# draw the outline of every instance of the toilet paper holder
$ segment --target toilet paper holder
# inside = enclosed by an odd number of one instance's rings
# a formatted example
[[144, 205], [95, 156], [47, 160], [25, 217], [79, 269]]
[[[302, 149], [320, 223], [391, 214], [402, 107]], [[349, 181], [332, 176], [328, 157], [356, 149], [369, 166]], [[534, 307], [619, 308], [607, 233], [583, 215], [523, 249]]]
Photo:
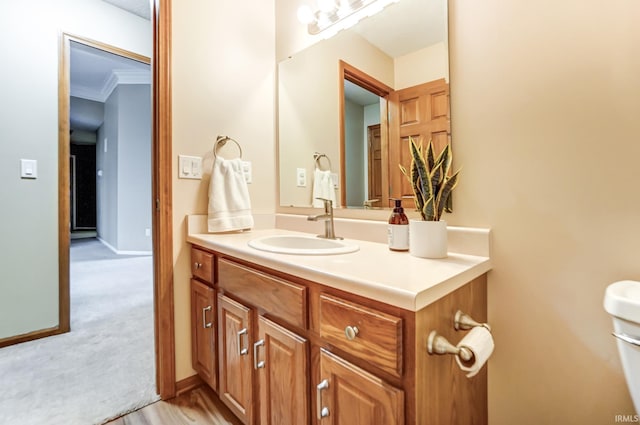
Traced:
[[470, 316], [460, 310], [457, 310], [454, 316], [454, 327], [456, 331], [461, 330], [467, 330], [480, 326], [486, 328], [491, 333], [491, 326], [487, 323], [480, 323], [476, 321]]
[[[457, 347], [450, 343], [444, 336], [440, 335], [433, 329], [428, 336], [427, 345], [427, 350], [429, 354], [453, 354], [459, 356], [461, 360], [466, 362], [471, 360], [473, 357], [473, 353], [467, 347]], [[454, 316], [454, 326], [455, 330], [468, 330], [474, 327], [483, 327], [491, 333], [491, 329], [488, 323], [482, 323], [478, 322], [468, 315], [460, 310], [457, 310]]]
[[473, 357], [473, 353], [465, 347], [457, 347], [450, 343], [444, 336], [440, 335], [433, 329], [428, 336], [427, 345], [427, 350], [429, 354], [453, 354], [459, 356], [464, 361], [470, 361]]

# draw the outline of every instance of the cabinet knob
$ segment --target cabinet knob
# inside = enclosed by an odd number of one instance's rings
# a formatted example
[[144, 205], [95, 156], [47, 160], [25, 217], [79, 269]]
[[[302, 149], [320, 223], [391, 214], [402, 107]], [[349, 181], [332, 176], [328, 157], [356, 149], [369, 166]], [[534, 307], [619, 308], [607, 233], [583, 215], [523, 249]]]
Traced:
[[345, 329], [345, 335], [347, 339], [347, 340], [351, 341], [355, 339], [359, 332], [359, 331], [358, 327], [354, 326], [347, 326]]
[[195, 269], [200, 269], [202, 266], [202, 264], [198, 262], [195, 262], [194, 265]]

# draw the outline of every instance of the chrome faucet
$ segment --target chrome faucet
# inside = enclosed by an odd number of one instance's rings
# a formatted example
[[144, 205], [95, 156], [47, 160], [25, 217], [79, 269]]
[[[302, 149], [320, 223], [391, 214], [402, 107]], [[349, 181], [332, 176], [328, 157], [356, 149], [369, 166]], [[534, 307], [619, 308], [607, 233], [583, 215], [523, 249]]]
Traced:
[[332, 239], [344, 239], [341, 237], [336, 237], [335, 235], [333, 215], [333, 210], [332, 201], [328, 199], [322, 198], [315, 198], [324, 202], [324, 214], [307, 216], [307, 221], [312, 221], [325, 220], [325, 231], [324, 235], [317, 235], [321, 238]]
[[377, 199], [367, 199], [363, 201], [363, 203], [364, 209], [371, 209], [373, 206], [373, 204], [378, 202], [381, 200], [376, 198]]

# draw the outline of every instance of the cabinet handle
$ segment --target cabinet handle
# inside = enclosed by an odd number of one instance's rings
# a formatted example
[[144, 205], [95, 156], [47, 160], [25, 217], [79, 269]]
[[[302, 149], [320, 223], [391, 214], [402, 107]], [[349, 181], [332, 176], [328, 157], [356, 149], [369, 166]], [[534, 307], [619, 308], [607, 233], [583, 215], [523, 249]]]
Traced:
[[212, 326], [212, 322], [206, 322], [206, 312], [212, 310], [212, 308], [211, 306], [207, 306], [207, 307], [202, 308], [202, 320], [203, 328], [211, 328]]
[[347, 326], [345, 329], [345, 335], [348, 341], [353, 341], [359, 333], [359, 331], [358, 327], [354, 326]]
[[245, 355], [249, 352], [247, 348], [241, 348], [242, 346], [242, 336], [246, 334], [248, 339], [247, 329], [243, 328], [242, 330], [238, 331], [237, 335], [238, 351], [238, 355], [243, 356], [241, 355]]
[[255, 343], [254, 344], [253, 349], [254, 353], [254, 367], [256, 370], [262, 368], [264, 368], [265, 364], [264, 360], [259, 362], [257, 361], [258, 355], [257, 351], [259, 347], [264, 345], [264, 340], [261, 339]]
[[202, 267], [202, 263], [196, 262], [195, 261], [194, 266], [196, 270], [201, 268]]
[[322, 390], [329, 388], [329, 381], [326, 379], [321, 382], [321, 383], [317, 385], [317, 392], [316, 396], [317, 396], [316, 402], [317, 408], [317, 419], [321, 420], [325, 417], [329, 416], [329, 409], [326, 407], [322, 407]]

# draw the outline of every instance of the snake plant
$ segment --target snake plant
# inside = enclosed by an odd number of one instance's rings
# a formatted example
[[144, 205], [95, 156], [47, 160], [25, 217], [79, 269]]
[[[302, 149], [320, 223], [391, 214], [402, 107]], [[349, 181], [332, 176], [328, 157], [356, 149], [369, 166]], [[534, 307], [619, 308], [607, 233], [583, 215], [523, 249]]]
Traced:
[[447, 203], [452, 191], [457, 186], [459, 170], [451, 174], [452, 156], [451, 145], [448, 143], [436, 158], [434, 154], [432, 141], [430, 139], [425, 151], [421, 142], [419, 146], [410, 136], [411, 167], [410, 172], [400, 164], [399, 167], [410, 183], [414, 193], [416, 207], [424, 221], [439, 221], [443, 213], [446, 209]]

